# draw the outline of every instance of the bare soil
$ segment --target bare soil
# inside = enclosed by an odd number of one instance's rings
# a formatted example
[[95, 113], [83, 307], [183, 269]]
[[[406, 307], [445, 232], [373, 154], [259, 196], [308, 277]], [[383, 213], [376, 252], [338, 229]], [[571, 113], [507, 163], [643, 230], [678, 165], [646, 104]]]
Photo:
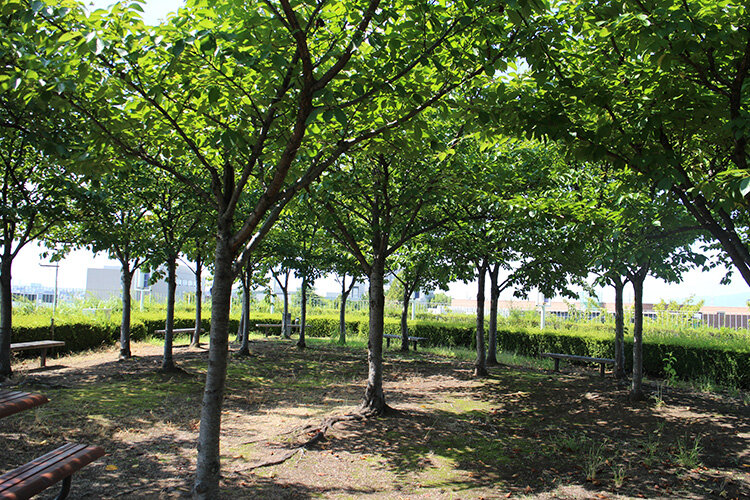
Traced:
[[[644, 402], [630, 402], [627, 388], [609, 376], [600, 379], [596, 368], [566, 366], [558, 373], [502, 365], [490, 368], [490, 378], [475, 380], [470, 363], [428, 354], [387, 351], [384, 386], [388, 403], [399, 411], [397, 415], [336, 424], [318, 444], [301, 450], [283, 464], [253, 469], [254, 465], [292, 450], [312, 436], [305, 426], [357, 410], [366, 378], [366, 352], [320, 344], [299, 352], [290, 341], [253, 340], [251, 357], [231, 359], [222, 426], [222, 486], [225, 498], [367, 498], [408, 499], [549, 498], [750, 498], [750, 408], [744, 402], [730, 396], [666, 388]], [[183, 372], [159, 374], [162, 347], [135, 342], [133, 360], [118, 362], [115, 348], [52, 359], [46, 369], [36, 368], [38, 360], [22, 360], [16, 366], [12, 387], [47, 394], [50, 404], [0, 420], [0, 472], [10, 470], [68, 441], [103, 445], [108, 455], [74, 475], [71, 498], [179, 498], [190, 497], [207, 349], [177, 347], [173, 356]]]

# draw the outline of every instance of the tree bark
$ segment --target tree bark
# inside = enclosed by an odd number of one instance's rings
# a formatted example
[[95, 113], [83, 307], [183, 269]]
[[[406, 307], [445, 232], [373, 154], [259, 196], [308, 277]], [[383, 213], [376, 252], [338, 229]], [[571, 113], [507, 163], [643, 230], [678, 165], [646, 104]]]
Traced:
[[497, 333], [498, 306], [500, 291], [500, 287], [498, 283], [500, 264], [495, 264], [489, 268], [491, 298], [490, 303], [489, 333], [488, 342], [489, 342], [487, 355], [486, 364], [490, 366], [495, 366], [499, 364], [496, 357]]
[[624, 336], [624, 287], [626, 282], [620, 275], [615, 278], [611, 278], [615, 291], [615, 367], [614, 374], [617, 379], [623, 379], [626, 377], [625, 368]]
[[231, 288], [234, 278], [232, 270], [233, 256], [229, 244], [231, 222], [227, 222], [227, 228], [220, 228], [216, 249], [213, 284], [209, 354], [209, 360], [201, 411], [195, 484], [193, 492], [194, 498], [211, 500], [220, 498], [219, 482], [220, 478], [220, 441], [221, 413], [226, 380], [228, 349], [228, 333], [231, 298]]
[[125, 261], [121, 263], [122, 267], [121, 272], [121, 281], [122, 289], [121, 293], [122, 309], [120, 332], [120, 347], [119, 360], [125, 360], [131, 357], [130, 341], [131, 329], [131, 288], [134, 271], [130, 269], [129, 262]]
[[647, 267], [640, 269], [629, 276], [634, 292], [634, 315], [633, 338], [633, 366], [632, 377], [631, 398], [635, 401], [639, 401], [645, 398], [642, 385], [643, 371], [642, 337], [643, 333], [643, 283], [647, 274]]
[[474, 377], [484, 377], [488, 375], [486, 365], [486, 361], [484, 337], [484, 314], [485, 288], [487, 265], [486, 260], [483, 260], [478, 267], [477, 311], [476, 330], [476, 341], [477, 357], [475, 362]]
[[402, 299], [401, 330], [401, 352], [408, 352], [409, 348], [408, 341], [408, 327], [407, 323], [408, 315], [408, 310], [410, 301], [411, 293], [408, 286], [404, 285], [404, 293]]
[[384, 293], [385, 259], [381, 257], [374, 260], [369, 277], [370, 284], [369, 289], [369, 325], [368, 348], [368, 379], [363, 403], [360, 409], [369, 414], [384, 414], [388, 409], [384, 395], [382, 384], [382, 352], [384, 321], [384, 309], [385, 297]]
[[196, 258], [196, 264], [195, 276], [196, 280], [195, 297], [196, 301], [195, 322], [195, 327], [190, 345], [194, 347], [200, 347], [200, 334], [202, 327], [202, 272], [203, 260], [200, 254]]
[[11, 273], [12, 257], [5, 253], [0, 261], [0, 381], [4, 380], [12, 375], [10, 350], [12, 327], [12, 300]]
[[241, 345], [237, 355], [249, 356], [249, 319], [250, 297], [250, 270], [245, 268], [241, 281], [243, 292], [242, 309], [241, 318], [238, 335], [241, 340]]
[[286, 273], [285, 283], [282, 288], [284, 304], [283, 305], [282, 330], [284, 338], [291, 338], [291, 329], [288, 321], [289, 313], [289, 302], [288, 285], [289, 273], [287, 270]]
[[307, 291], [308, 281], [306, 277], [303, 277], [302, 283], [301, 298], [301, 308], [299, 333], [299, 337], [296, 345], [298, 349], [305, 349], [306, 345], [305, 340], [305, 331], [307, 299]]
[[175, 370], [175, 365], [173, 359], [173, 340], [174, 318], [176, 283], [176, 256], [172, 256], [166, 261], [168, 277], [168, 289], [166, 315], [165, 329], [164, 350], [161, 369], [165, 371]]
[[344, 345], [346, 344], [346, 304], [348, 296], [350, 292], [346, 287], [346, 274], [342, 278], [342, 287], [341, 302], [339, 320], [339, 344]]

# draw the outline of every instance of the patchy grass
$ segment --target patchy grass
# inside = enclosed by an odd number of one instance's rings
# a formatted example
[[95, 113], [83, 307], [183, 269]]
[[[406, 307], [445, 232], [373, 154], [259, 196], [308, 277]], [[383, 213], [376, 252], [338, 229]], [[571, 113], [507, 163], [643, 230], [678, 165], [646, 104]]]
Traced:
[[[400, 411], [397, 416], [336, 424], [325, 440], [280, 465], [252, 470], [251, 466], [290, 449], [307, 439], [302, 426], [357, 409], [367, 375], [366, 339], [352, 338], [344, 348], [327, 339], [308, 338], [309, 349], [298, 351], [292, 341], [252, 336], [251, 357], [230, 357], [222, 427], [223, 496], [234, 498], [497, 498], [507, 497], [544, 498], [744, 498], [750, 496], [750, 408], [741, 398], [673, 386], [656, 400], [631, 404], [627, 387], [610, 378], [600, 379], [595, 371], [568, 367], [564, 373], [550, 373], [551, 362], [503, 355], [487, 380], [472, 379], [473, 351], [429, 349], [403, 354], [392, 346], [385, 354], [384, 386], [388, 403]], [[48, 405], [2, 419], [0, 430], [0, 471], [9, 470], [69, 440], [103, 445], [108, 454], [75, 476], [73, 498], [188, 498], [190, 490], [208, 350], [178, 346], [173, 353], [184, 373], [160, 374], [161, 346], [154, 340], [134, 344], [135, 359], [118, 364], [115, 348], [57, 359], [47, 370], [37, 369], [32, 359], [17, 367], [16, 388], [44, 393], [51, 399]], [[187, 346], [188, 338], [178, 338], [174, 344]]]

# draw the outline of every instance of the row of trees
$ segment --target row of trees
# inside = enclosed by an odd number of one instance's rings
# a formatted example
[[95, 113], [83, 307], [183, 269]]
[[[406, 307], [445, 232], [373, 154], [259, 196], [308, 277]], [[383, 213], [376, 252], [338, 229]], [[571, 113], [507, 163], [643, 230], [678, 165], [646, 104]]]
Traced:
[[[36, 238], [111, 253], [123, 266], [122, 358], [129, 357], [129, 284], [138, 266], [164, 264], [174, 304], [174, 264], [181, 255], [213, 272], [209, 362], [201, 415], [195, 497], [219, 497], [219, 433], [227, 364], [231, 286], [240, 275], [245, 292], [274, 264], [281, 284], [291, 269], [308, 285], [330, 268], [341, 277], [344, 300], [356, 274], [368, 277], [370, 317], [364, 414], [380, 414], [388, 410], [383, 391], [382, 341], [385, 275], [395, 271], [403, 285], [405, 311], [411, 289], [478, 277], [478, 305], [484, 306], [484, 278], [489, 273], [491, 296], [489, 351], [485, 353], [483, 308], [477, 313], [477, 376], [494, 360], [497, 296], [511, 285], [521, 294], [536, 286], [547, 295], [570, 292], [569, 285], [593, 272], [616, 289], [620, 305], [626, 280], [633, 284], [636, 301], [633, 395], [640, 397], [640, 302], [646, 274], [676, 281], [688, 266], [703, 263], [692, 244], [700, 236], [718, 247], [750, 285], [747, 239], [747, 76], [750, 65], [750, 39], [744, 6], [692, 5], [674, 0], [570, 1], [549, 5], [533, 0], [501, 4], [481, 0], [455, 3], [274, 1], [261, 3], [233, 0], [210, 6], [195, 0], [162, 26], [146, 26], [140, 19], [138, 2], [88, 14], [75, 3], [11, 2], [0, 10], [0, 157], [3, 166], [2, 251], [0, 258], [0, 377], [10, 376], [11, 262], [23, 246]], [[171, 369], [172, 305], [168, 311], [163, 369]], [[617, 330], [617, 373], [623, 375], [621, 312]], [[248, 350], [245, 319], [242, 349]]]

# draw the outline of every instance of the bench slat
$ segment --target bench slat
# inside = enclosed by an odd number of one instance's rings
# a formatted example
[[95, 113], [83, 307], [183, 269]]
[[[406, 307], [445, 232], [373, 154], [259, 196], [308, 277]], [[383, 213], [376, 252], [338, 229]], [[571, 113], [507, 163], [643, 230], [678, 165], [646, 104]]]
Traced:
[[11, 415], [15, 413], [41, 405], [48, 402], [48, 398], [41, 394], [20, 392], [18, 391], [8, 391], [0, 390], [0, 418]]
[[64, 341], [45, 340], [43, 341], [38, 341], [15, 343], [11, 344], [11, 351], [15, 351], [35, 349], [39, 349], [55, 347], [61, 347], [65, 345]]
[[104, 455], [104, 450], [100, 447], [72, 443], [68, 443], [16, 469], [0, 476], [0, 499], [6, 500], [28, 498], [40, 492], [57, 482], [71, 475], [93, 461]]
[[616, 360], [607, 358], [599, 358], [584, 356], [574, 355], [555, 353], [541, 353], [541, 357], [545, 357], [563, 359], [567, 359], [581, 361], [585, 361], [595, 363], [599, 363], [614, 364]]

